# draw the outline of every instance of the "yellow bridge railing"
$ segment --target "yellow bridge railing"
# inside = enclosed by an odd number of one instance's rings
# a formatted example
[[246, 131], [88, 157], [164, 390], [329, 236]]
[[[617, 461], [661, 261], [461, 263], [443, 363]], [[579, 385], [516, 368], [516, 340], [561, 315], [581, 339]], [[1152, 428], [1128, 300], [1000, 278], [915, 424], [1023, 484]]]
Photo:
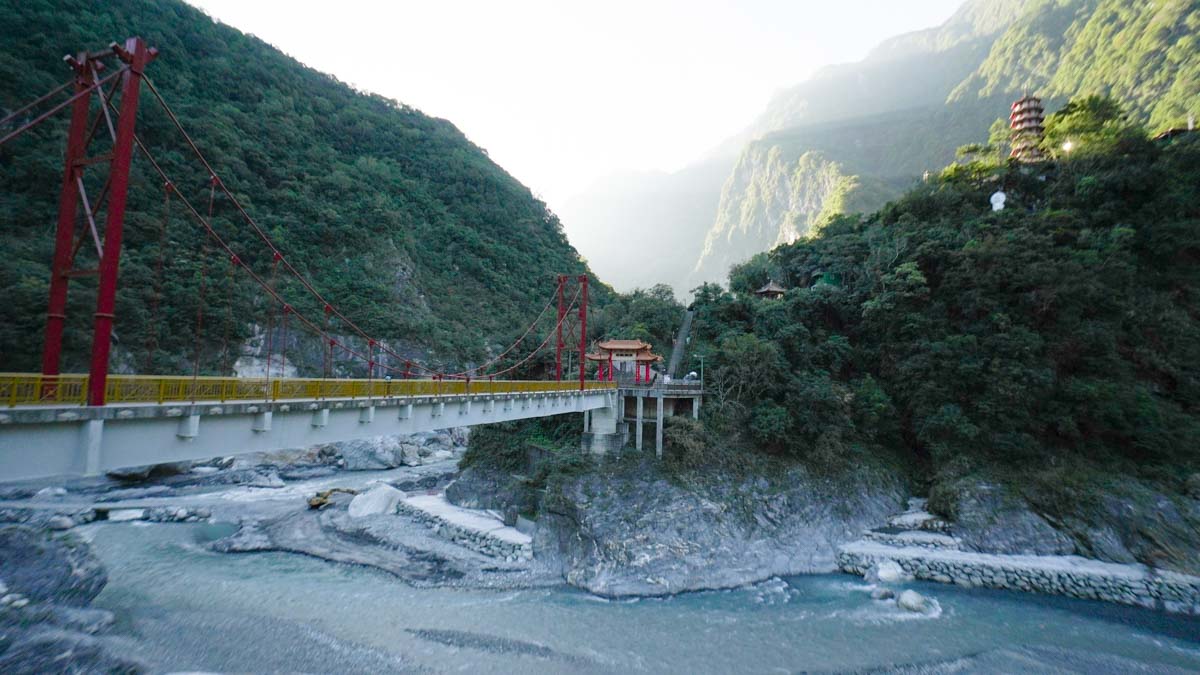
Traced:
[[[579, 381], [470, 380], [428, 380], [261, 378], [113, 375], [106, 381], [106, 400], [108, 404], [219, 401], [254, 401], [380, 398], [417, 396], [505, 394], [579, 390]], [[55, 376], [19, 373], [0, 373], [0, 405], [11, 407], [26, 405], [86, 405], [88, 375], [67, 374]], [[587, 390], [616, 389], [616, 383], [587, 381], [584, 385]]]

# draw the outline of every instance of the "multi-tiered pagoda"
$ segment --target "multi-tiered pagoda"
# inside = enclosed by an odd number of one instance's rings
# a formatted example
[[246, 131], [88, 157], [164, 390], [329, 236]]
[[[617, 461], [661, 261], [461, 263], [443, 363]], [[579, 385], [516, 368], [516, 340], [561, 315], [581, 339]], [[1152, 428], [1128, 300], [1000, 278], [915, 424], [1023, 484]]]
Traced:
[[1044, 109], [1040, 98], [1027, 95], [1012, 104], [1010, 113], [1011, 151], [1010, 156], [1022, 162], [1035, 162], [1042, 161], [1046, 158], [1040, 148], [1044, 133]]

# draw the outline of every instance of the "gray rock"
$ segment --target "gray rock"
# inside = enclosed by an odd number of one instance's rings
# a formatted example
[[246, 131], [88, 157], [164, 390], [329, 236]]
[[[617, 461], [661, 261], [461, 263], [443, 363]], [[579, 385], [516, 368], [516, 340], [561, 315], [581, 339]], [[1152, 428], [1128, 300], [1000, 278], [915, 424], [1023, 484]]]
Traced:
[[68, 495], [66, 488], [54, 486], [56, 487], [46, 487], [39, 490], [33, 495], [33, 499], [53, 499]]
[[510, 506], [514, 507], [520, 512], [534, 512], [538, 509], [539, 494], [521, 478], [497, 472], [482, 470], [474, 466], [465, 469], [445, 490], [446, 499], [451, 503], [466, 508], [502, 510]]
[[55, 536], [23, 526], [8, 526], [0, 528], [0, 568], [9, 587], [36, 602], [50, 602], [75, 606], [86, 606], [103, 588], [107, 581], [106, 572], [86, 543], [69, 533]]
[[115, 618], [112, 612], [102, 609], [73, 607], [50, 604], [33, 604], [21, 609], [20, 620], [23, 624], [46, 623], [62, 628], [92, 634], [108, 629], [113, 625]]
[[422, 463], [422, 457], [421, 453], [422, 447], [412, 443], [402, 443], [400, 449], [401, 461], [404, 466], [420, 466]]
[[186, 473], [192, 468], [192, 462], [188, 461], [121, 468], [107, 471], [106, 475], [117, 480], [128, 481], [138, 481], [145, 480], [153, 476], [168, 476]]
[[595, 472], [565, 481], [544, 499], [533, 544], [535, 556], [560, 572], [567, 582], [603, 596], [660, 595], [702, 589], [734, 587], [776, 576], [833, 571], [838, 545], [857, 537], [859, 533], [885, 519], [902, 505], [902, 489], [886, 475], [865, 469], [836, 481], [814, 477], [799, 467], [767, 479], [739, 479], [725, 475], [708, 475], [702, 484], [686, 486], [657, 476], [654, 470], [641, 467], [615, 475]]
[[147, 668], [144, 664], [113, 653], [97, 638], [83, 633], [47, 627], [38, 627], [19, 636], [0, 657], [0, 671], [9, 675], [53, 673], [97, 673], [128, 674], [145, 672]]
[[59, 531], [71, 529], [75, 526], [75, 522], [71, 517], [62, 515], [56, 515], [47, 520], [46, 525], [49, 529]]
[[515, 527], [519, 516], [519, 511], [516, 506], [509, 505], [502, 512], [503, 517], [502, 520], [505, 526]]
[[421, 464], [419, 441], [411, 437], [401, 436], [381, 436], [367, 439], [360, 439], [332, 444], [331, 446], [342, 467], [348, 470], [381, 470], [405, 466], [417, 466]]
[[351, 517], [358, 518], [371, 515], [394, 514], [399, 503], [405, 497], [404, 493], [388, 485], [379, 485], [364, 493], [356, 495], [349, 504], [348, 512]]
[[897, 583], [912, 579], [898, 563], [892, 560], [881, 560], [872, 565], [864, 576], [865, 581], [872, 583]]
[[1036, 514], [1023, 502], [998, 485], [979, 483], [959, 493], [955, 521], [952, 531], [968, 549], [989, 553], [1043, 555], [1062, 555], [1075, 553], [1075, 546], [1071, 538], [1061, 533], [1042, 517]]
[[895, 592], [889, 588], [884, 587], [880, 588], [872, 589], [871, 596], [873, 600], [883, 600], [890, 599], [895, 597]]
[[917, 592], [910, 589], [902, 592], [897, 599], [897, 606], [908, 611], [916, 613], [925, 613], [930, 608], [926, 598]]

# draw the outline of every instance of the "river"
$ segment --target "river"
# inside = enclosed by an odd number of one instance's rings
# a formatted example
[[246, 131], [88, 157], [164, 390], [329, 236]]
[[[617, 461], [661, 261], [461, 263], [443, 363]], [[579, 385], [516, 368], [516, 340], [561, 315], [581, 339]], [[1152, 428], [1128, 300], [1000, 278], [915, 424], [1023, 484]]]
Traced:
[[912, 672], [1025, 672], [1061, 669], [1065, 672], [1200, 671], [1200, 621], [1093, 602], [917, 583], [907, 585], [937, 600], [941, 610], [934, 616], [912, 614], [870, 598], [869, 586], [846, 574], [781, 578], [738, 590], [687, 594], [663, 599], [606, 600], [567, 588], [513, 591], [413, 588], [382, 572], [283, 553], [225, 554], [208, 551], [203, 544], [230, 531], [228, 526], [212, 525], [98, 523], [81, 528], [109, 570], [109, 583], [94, 605], [117, 613], [120, 630], [137, 638], [130, 649], [157, 669], [180, 671], [435, 672], [654, 672], [703, 673], [873, 670], [898, 668]]

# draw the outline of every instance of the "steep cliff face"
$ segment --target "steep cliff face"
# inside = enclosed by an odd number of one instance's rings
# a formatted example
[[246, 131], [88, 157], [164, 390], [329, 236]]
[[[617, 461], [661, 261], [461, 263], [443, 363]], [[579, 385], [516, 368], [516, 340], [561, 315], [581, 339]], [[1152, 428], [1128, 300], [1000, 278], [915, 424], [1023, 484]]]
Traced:
[[[806, 205], [809, 211], [873, 210], [920, 177], [924, 170], [941, 168], [952, 159], [955, 147], [981, 139], [981, 130], [1008, 112], [1008, 103], [1024, 91], [1035, 91], [1054, 104], [1075, 95], [1112, 94], [1125, 102], [1133, 114], [1156, 128], [1183, 125], [1189, 112], [1200, 113], [1200, 6], [1186, 0], [1157, 0], [1135, 3], [1124, 0], [1030, 0], [1022, 2], [982, 0], [967, 3], [942, 26], [893, 38], [878, 46], [863, 62], [826, 68], [811, 80], [778, 94], [752, 128], [752, 135], [726, 184], [705, 246], [688, 282], [722, 281], [730, 264], [806, 233], [781, 205], [791, 202], [796, 194], [824, 201]], [[829, 201], [828, 177], [819, 171], [808, 177], [815, 184], [804, 188], [781, 178], [780, 167], [800, 167], [801, 158], [817, 150], [845, 176], [859, 176], [858, 185], [841, 190], [842, 204]]]
[[781, 146], [765, 143], [751, 145], [743, 154], [724, 187], [714, 226], [707, 235], [701, 257], [702, 270], [724, 275], [729, 266], [763, 250], [807, 236], [814, 228], [826, 205], [853, 188], [853, 180], [843, 172], [838, 164], [829, 160], [821, 152], [807, 152], [796, 159], [788, 158]]
[[689, 277], [689, 285], [723, 279], [730, 265], [778, 244], [809, 235], [822, 213], [877, 208], [928, 168], [941, 166], [953, 157], [954, 148], [973, 137], [956, 131], [984, 128], [1003, 109], [985, 110], [970, 101], [961, 102], [946, 116], [945, 98], [986, 59], [996, 37], [1028, 3], [983, 1], [969, 2], [942, 26], [895, 37], [878, 46], [863, 62], [827, 67], [810, 80], [778, 94], [751, 128], [755, 139], [747, 144], [725, 185], [704, 248]]

